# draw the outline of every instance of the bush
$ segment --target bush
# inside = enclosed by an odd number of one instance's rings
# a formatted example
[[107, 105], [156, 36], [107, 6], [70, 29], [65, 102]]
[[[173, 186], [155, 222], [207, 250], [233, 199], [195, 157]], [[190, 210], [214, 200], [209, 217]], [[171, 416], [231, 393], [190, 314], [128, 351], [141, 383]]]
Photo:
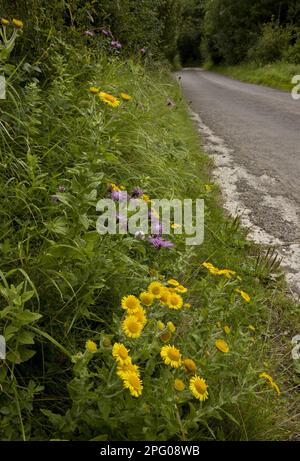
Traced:
[[300, 32], [298, 32], [295, 42], [292, 46], [291, 44], [284, 53], [283, 57], [286, 62], [293, 64], [300, 64]]
[[279, 61], [283, 58], [285, 50], [288, 48], [290, 41], [292, 37], [292, 32], [290, 28], [285, 28], [280, 26], [273, 21], [266, 24], [262, 27], [262, 31], [256, 43], [248, 52], [248, 57], [250, 61], [253, 61], [263, 65], [274, 62]]

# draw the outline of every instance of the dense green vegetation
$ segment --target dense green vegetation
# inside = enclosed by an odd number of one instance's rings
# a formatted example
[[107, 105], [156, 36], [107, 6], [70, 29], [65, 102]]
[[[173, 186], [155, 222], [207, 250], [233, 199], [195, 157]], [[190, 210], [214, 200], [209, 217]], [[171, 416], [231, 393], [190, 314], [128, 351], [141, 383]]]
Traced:
[[[9, 24], [2, 26], [1, 68], [7, 79], [7, 99], [1, 100], [0, 149], [0, 329], [7, 341], [7, 358], [0, 361], [0, 439], [5, 440], [134, 440], [236, 440], [289, 438], [298, 435], [295, 388], [299, 383], [299, 376], [290, 357], [290, 339], [295, 333], [299, 307], [284, 297], [284, 286], [276, 262], [246, 240], [237, 220], [225, 218], [221, 208], [217, 187], [210, 183], [210, 162], [201, 150], [198, 138], [177, 84], [162, 61], [164, 55], [173, 60], [180, 33], [178, 15], [185, 14], [179, 2], [163, 0], [134, 2], [96, 1], [49, 2], [31, 0], [24, 2], [1, 3], [1, 17], [8, 18]], [[96, 232], [97, 200], [111, 196], [116, 184], [130, 192], [139, 187], [151, 198], [205, 198], [205, 239], [202, 246], [186, 247], [184, 236], [171, 235], [173, 247], [157, 249], [149, 240], [129, 235], [100, 235]], [[161, 297], [174, 277], [182, 285], [177, 292], [167, 290], [167, 302], [157, 297], [151, 307], [144, 306], [138, 313], [148, 316], [141, 335], [133, 339], [124, 328], [124, 296], [141, 294], [154, 282], [160, 282]], [[114, 343], [123, 343], [129, 349], [133, 364], [138, 365], [144, 387], [136, 386], [138, 396], [123, 386], [130, 379], [122, 377], [112, 354]], [[196, 394], [189, 389], [194, 371], [166, 365], [160, 350], [169, 343], [178, 347], [183, 357], [192, 359], [202, 380]], [[170, 309], [170, 296], [179, 301], [184, 298], [184, 305]], [[277, 326], [284, 328], [287, 336], [278, 335]], [[14, 16], [23, 21], [24, 25], [10, 22]], [[112, 99], [99, 97], [99, 89]], [[216, 266], [203, 265], [207, 261]]]
[[209, 63], [204, 66], [209, 70], [215, 71], [242, 81], [258, 84], [290, 92], [295, 85], [292, 80], [295, 75], [300, 75], [300, 64], [289, 64], [285, 62], [277, 62], [260, 66], [254, 63], [244, 63], [231, 66], [227, 66], [213, 65]]
[[254, 0], [249, 3], [247, 0], [189, 0], [183, 10], [183, 15], [190, 27], [183, 29], [181, 39], [191, 46], [179, 48], [184, 62], [195, 55], [195, 48], [200, 51], [199, 59], [217, 64], [233, 65], [246, 61], [255, 62], [258, 66], [282, 60], [292, 64], [300, 64], [300, 3], [296, 0]]

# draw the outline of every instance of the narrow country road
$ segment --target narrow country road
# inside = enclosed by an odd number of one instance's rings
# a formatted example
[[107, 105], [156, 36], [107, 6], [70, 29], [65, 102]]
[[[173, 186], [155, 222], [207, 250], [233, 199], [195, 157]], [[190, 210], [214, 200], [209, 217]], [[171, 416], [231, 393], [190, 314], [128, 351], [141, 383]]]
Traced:
[[196, 68], [187, 68], [175, 73], [181, 82], [184, 94], [190, 103], [194, 118], [202, 135], [205, 150], [213, 157], [215, 164], [214, 175], [223, 192], [225, 207], [232, 215], [240, 215], [243, 224], [250, 229], [250, 236], [259, 243], [275, 245], [283, 261], [292, 292], [300, 294], [300, 100], [293, 100], [291, 94], [255, 85], [240, 82], [215, 73]]

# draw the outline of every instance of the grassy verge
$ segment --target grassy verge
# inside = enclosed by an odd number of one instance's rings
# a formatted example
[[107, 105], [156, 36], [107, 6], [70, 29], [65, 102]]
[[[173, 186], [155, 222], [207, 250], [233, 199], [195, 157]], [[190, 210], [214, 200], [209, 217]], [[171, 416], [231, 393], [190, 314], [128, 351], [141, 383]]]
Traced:
[[[7, 100], [2, 102], [0, 189], [1, 193], [0, 224], [1, 328], [6, 339], [8, 354], [0, 369], [1, 439], [135, 440], [238, 440], [286, 438], [297, 433], [295, 388], [299, 382], [290, 354], [290, 338], [300, 309], [285, 298], [280, 284], [276, 281], [268, 258], [258, 258], [259, 250], [247, 241], [237, 222], [224, 217], [217, 188], [209, 184], [210, 162], [200, 149], [199, 140], [178, 87], [166, 70], [141, 65], [138, 61], [96, 55], [87, 49], [66, 47], [62, 42], [49, 53], [51, 77], [41, 85], [25, 81], [15, 72], [10, 80]], [[129, 235], [101, 236], [95, 231], [97, 201], [110, 195], [112, 182], [129, 191], [140, 186], [150, 198], [205, 198], [205, 238], [202, 246], [187, 247], [183, 236], [171, 236], [174, 247], [157, 249], [148, 241]], [[136, 339], [124, 323], [125, 295], [139, 296], [154, 281], [160, 296], [166, 296], [164, 305], [157, 296], [151, 306], [139, 311], [140, 318]], [[106, 104], [88, 90], [93, 85], [120, 98], [120, 92], [127, 92], [133, 98], [115, 107]], [[122, 343], [129, 349], [132, 363], [139, 367], [143, 388], [134, 368], [112, 357], [112, 345]], [[182, 367], [177, 351], [172, 357], [172, 366], [164, 364], [161, 348], [173, 344], [184, 358], [191, 358], [196, 365]], [[174, 297], [169, 278], [178, 280], [182, 286]], [[275, 327], [286, 325], [287, 337], [278, 337]], [[194, 389], [192, 376], [196, 373], [202, 379]], [[201, 264], [208, 261], [215, 265], [207, 268]]]
[[300, 65], [296, 65], [279, 62], [262, 66], [258, 66], [255, 64], [243, 64], [232, 66], [208, 66], [207, 68], [214, 71], [242, 81], [257, 84], [259, 84], [286, 91], [291, 91], [295, 85], [290, 82], [295, 75], [300, 75]]

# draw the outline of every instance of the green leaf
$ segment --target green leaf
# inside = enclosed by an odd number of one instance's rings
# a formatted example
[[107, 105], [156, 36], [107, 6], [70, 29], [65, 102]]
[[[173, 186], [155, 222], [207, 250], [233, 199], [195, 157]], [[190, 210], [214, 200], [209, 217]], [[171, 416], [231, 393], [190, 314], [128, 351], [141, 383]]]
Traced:
[[23, 312], [19, 312], [15, 314], [16, 319], [20, 321], [22, 324], [26, 324], [34, 322], [38, 320], [42, 317], [42, 315], [28, 310], [24, 310]]

